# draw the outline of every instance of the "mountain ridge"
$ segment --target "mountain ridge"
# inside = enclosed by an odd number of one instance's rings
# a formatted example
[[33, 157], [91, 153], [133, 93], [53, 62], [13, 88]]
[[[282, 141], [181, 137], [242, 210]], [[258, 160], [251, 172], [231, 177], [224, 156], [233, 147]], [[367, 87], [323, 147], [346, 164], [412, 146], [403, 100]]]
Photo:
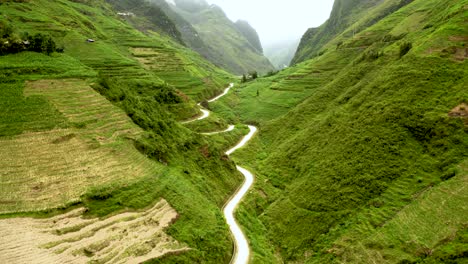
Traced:
[[[254, 71], [265, 73], [274, 69], [270, 62], [262, 53], [259, 49], [261, 46], [258, 36], [254, 29], [241, 22], [241, 28], [228, 18], [222, 8], [216, 5], [210, 5], [205, 1], [198, 2], [191, 0], [177, 0], [175, 6], [172, 6], [174, 10], [192, 24], [203, 39], [218, 57], [215, 64], [232, 72], [239, 75]], [[181, 4], [181, 8], [177, 7]]]

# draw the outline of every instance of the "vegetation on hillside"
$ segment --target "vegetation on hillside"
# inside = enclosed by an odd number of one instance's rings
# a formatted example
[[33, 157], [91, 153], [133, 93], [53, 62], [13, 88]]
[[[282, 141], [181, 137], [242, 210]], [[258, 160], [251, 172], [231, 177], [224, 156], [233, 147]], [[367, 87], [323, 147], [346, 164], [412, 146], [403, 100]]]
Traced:
[[249, 29], [247, 34], [252, 37], [246, 38], [245, 26], [241, 33], [235, 23], [230, 20], [221, 8], [215, 5], [209, 5], [206, 1], [186, 0], [178, 0], [173, 8], [179, 14], [192, 24], [202, 39], [212, 51], [215, 56], [210, 59], [214, 64], [227, 70], [235, 74], [242, 74], [254, 70], [264, 73], [274, 68], [268, 60], [257, 47], [260, 44], [252, 45], [250, 41], [256, 42], [255, 38], [256, 33]]
[[151, 30], [167, 35], [179, 43], [184, 44], [181, 33], [174, 22], [166, 13], [163, 9], [156, 5], [152, 4], [145, 0], [106, 0], [106, 2], [110, 3], [117, 12], [122, 13], [126, 13], [131, 15], [125, 15], [122, 17], [131, 23], [138, 29], [145, 32]]
[[307, 31], [302, 38], [297, 51], [291, 63], [296, 64], [317, 56], [323, 54], [324, 49], [324, 45], [338, 36], [342, 35], [347, 38], [352, 37], [386, 17], [399, 9], [412, 2], [414, 0], [383, 1], [374, 0], [337, 0], [334, 4], [332, 12], [329, 19], [321, 26], [317, 28], [312, 28]]
[[[296, 65], [268, 78], [261, 78], [240, 87], [211, 108], [232, 122], [240, 117], [242, 121], [260, 124], [260, 137], [248, 149], [242, 150], [234, 156], [251, 167], [257, 176], [256, 189], [244, 204], [238, 215], [249, 234], [251, 245], [255, 253], [254, 263], [270, 263], [280, 255], [278, 262], [333, 263], [442, 263], [450, 259], [455, 264], [466, 256], [466, 248], [460, 246], [466, 226], [466, 173], [468, 138], [467, 120], [463, 110], [468, 98], [466, 87], [468, 70], [466, 50], [466, 37], [468, 33], [465, 23], [467, 1], [453, 0], [438, 1], [416, 0], [396, 10], [387, 8], [394, 6], [395, 1], [380, 1], [377, 7], [361, 10], [363, 15], [352, 26], [342, 29], [343, 34], [324, 32], [333, 37], [321, 45], [319, 56]], [[353, 27], [359, 25], [367, 25], [352, 35]], [[350, 14], [343, 9], [343, 16]]]
[[[220, 69], [183, 45], [184, 33], [177, 33], [184, 22], [170, 21], [175, 18], [161, 8], [152, 9], [147, 2], [118, 0], [98, 1], [39, 0], [35, 1], [3, 1], [0, 5], [1, 39], [19, 39], [27, 31], [36, 50], [19, 50], [0, 56], [0, 128], [1, 170], [0, 185], [0, 219], [20, 216], [47, 217], [77, 206], [86, 207], [85, 216], [103, 218], [130, 210], [148, 209], [164, 198], [174, 210], [175, 221], [164, 231], [190, 250], [153, 259], [148, 263], [228, 263], [232, 254], [232, 243], [221, 209], [242, 178], [224, 152], [248, 131], [243, 125], [228, 133], [207, 136], [199, 134], [225, 129], [228, 124], [246, 123], [258, 125], [261, 131], [249, 147], [237, 151], [233, 158], [244, 163], [257, 177], [255, 186], [238, 212], [238, 219], [247, 232], [255, 263], [462, 263], [466, 257], [468, 150], [468, 123], [467, 0], [370, 0], [336, 1], [330, 21], [304, 36], [293, 67], [259, 77], [273, 68], [236, 29], [219, 7], [209, 5], [203, 0], [176, 0], [179, 16], [191, 22], [205, 43], [223, 55], [216, 63], [243, 75], [242, 83], [216, 103], [202, 103], [216, 114], [198, 123], [180, 123], [200, 114], [195, 104], [220, 93], [235, 77]], [[122, 12], [135, 12], [136, 17], [117, 15]], [[80, 225], [56, 232], [78, 231]], [[63, 53], [54, 52], [53, 46], [64, 47]], [[233, 43], [239, 44], [243, 49], [232, 49]]]
[[49, 55], [54, 52], [63, 52], [63, 48], [57, 48], [56, 44], [52, 38], [48, 36], [41, 34], [37, 34], [30, 36], [27, 32], [21, 34], [21, 37], [8, 22], [0, 21], [0, 55], [3, 55], [17, 53], [24, 51], [30, 51], [42, 53]]
[[246, 21], [242, 20], [237, 20], [234, 24], [236, 28], [249, 42], [259, 53], [263, 54], [263, 48], [258, 34], [254, 28]]
[[[60, 46], [64, 47], [64, 53], [42, 54], [28, 51], [2, 56], [0, 60], [0, 106], [1, 146], [9, 151], [8, 175], [17, 175], [17, 179], [34, 178], [30, 185], [3, 177], [0, 186], [2, 197], [0, 203], [1, 217], [30, 216], [45, 216], [79, 205], [87, 208], [86, 215], [104, 217], [121, 211], [147, 208], [163, 198], [177, 211], [178, 219], [165, 232], [191, 249], [187, 252], [165, 258], [166, 263], [192, 263], [197, 262], [220, 263], [229, 261], [232, 253], [232, 245], [227, 226], [222, 216], [221, 208], [240, 182], [242, 176], [238, 174], [233, 163], [225, 158], [224, 151], [242, 137], [243, 129], [213, 137], [205, 137], [186, 128], [178, 122], [199, 115], [194, 103], [220, 93], [233, 79], [231, 75], [209, 63], [199, 55], [162, 34], [152, 31], [139, 31], [131, 25], [136, 25], [118, 16], [117, 11], [104, 1], [39, 0], [26, 2], [7, 2], [0, 5], [2, 19], [13, 25], [18, 32], [48, 35]], [[28, 150], [37, 150], [40, 155], [30, 155], [26, 164], [16, 157]], [[61, 187], [53, 189], [53, 184], [59, 182]], [[20, 197], [25, 191], [32, 196]], [[63, 176], [74, 175], [63, 182]], [[41, 206], [33, 207], [31, 199]], [[95, 39], [94, 43], [85, 42], [90, 38]], [[35, 147], [27, 150], [30, 143]]]

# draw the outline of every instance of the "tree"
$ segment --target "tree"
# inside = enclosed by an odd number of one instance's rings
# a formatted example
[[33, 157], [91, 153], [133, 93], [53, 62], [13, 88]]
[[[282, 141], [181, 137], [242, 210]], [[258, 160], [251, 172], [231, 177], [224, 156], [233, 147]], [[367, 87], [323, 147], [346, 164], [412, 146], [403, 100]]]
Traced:
[[404, 43], [400, 45], [400, 52], [399, 54], [400, 58], [407, 54], [412, 48], [412, 43], [408, 42], [404, 42]]
[[247, 78], [245, 74], [242, 75], [241, 83], [243, 83], [247, 82]]
[[257, 97], [261, 96], [260, 95], [258, 88], [257, 91]]
[[252, 79], [254, 80], [258, 78], [258, 74], [257, 71], [252, 71], [250, 74]]
[[45, 52], [48, 56], [49, 55], [55, 51], [56, 49], [56, 45], [52, 38], [50, 37], [49, 36], [45, 43]]
[[9, 24], [5, 22], [1, 21], [0, 22], [0, 38], [6, 38], [10, 37], [13, 33], [14, 32], [13, 27]]
[[32, 51], [37, 52], [41, 52], [39, 53], [46, 51], [47, 47], [46, 46], [46, 40], [45, 36], [39, 33], [31, 37], [30, 42], [30, 46], [29, 50]]

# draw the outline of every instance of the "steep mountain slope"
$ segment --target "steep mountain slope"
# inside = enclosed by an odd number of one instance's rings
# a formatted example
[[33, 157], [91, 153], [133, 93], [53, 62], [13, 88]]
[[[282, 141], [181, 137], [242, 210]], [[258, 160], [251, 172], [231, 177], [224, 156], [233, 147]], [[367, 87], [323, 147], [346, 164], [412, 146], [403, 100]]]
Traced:
[[[416, 0], [388, 14], [388, 7], [395, 5], [395, 1], [382, 1], [372, 8], [361, 11], [366, 14], [336, 37], [323, 44], [323, 54], [287, 69], [274, 76], [247, 84], [211, 108], [234, 121], [237, 117], [260, 125], [260, 135], [254, 148], [244, 150], [237, 154], [237, 158], [250, 164], [257, 177], [256, 188], [239, 213], [241, 221], [248, 231], [255, 255], [254, 262], [270, 264], [272, 259], [279, 258], [278, 262], [311, 263], [463, 263], [466, 258], [466, 230], [468, 210], [467, 183], [468, 115], [466, 111], [468, 75], [467, 26], [468, 0]], [[354, 26], [367, 25], [353, 36]]]
[[[213, 5], [210, 6], [206, 1], [182, 0], [178, 0], [172, 6], [176, 12], [181, 15], [195, 27], [201, 38], [217, 55], [213, 63], [236, 74], [242, 74], [251, 71], [256, 71], [264, 73], [274, 68], [268, 60], [258, 49], [258, 44], [252, 45], [249, 41], [237, 28], [235, 24], [228, 18], [220, 7]], [[250, 37], [255, 44], [255, 37]]]
[[113, 7], [114, 9], [123, 14], [122, 17], [126, 19], [136, 27], [143, 31], [152, 30], [169, 36], [183, 45], [182, 35], [178, 28], [170, 16], [165, 12], [167, 11], [156, 5], [151, 4], [145, 0], [107, 0]]
[[242, 20], [239, 20], [235, 22], [235, 26], [237, 29], [249, 42], [259, 53], [263, 53], [263, 49], [260, 40], [259, 36], [255, 29], [246, 21]]
[[[340, 34], [344, 34], [348, 37], [353, 36], [368, 27], [382, 19], [400, 8], [414, 0], [381, 1], [383, 0], [337, 0], [334, 4], [330, 17], [323, 25], [318, 28], [311, 28], [304, 34], [296, 54], [291, 63], [296, 64], [316, 56], [320, 53], [324, 45]], [[376, 9], [375, 6], [381, 9], [377, 12], [369, 13], [369, 10]], [[365, 23], [361, 20], [365, 17]], [[355, 23], [360, 20], [362, 23]]]
[[205, 58], [210, 61], [214, 63], [216, 62], [219, 55], [204, 42], [194, 27], [185, 19], [171, 8], [169, 4], [164, 0], [151, 0], [150, 2], [160, 7], [165, 13], [174, 23], [178, 30], [181, 34], [183, 42], [189, 47], [194, 50], [200, 54]]
[[[232, 254], [232, 242], [220, 208], [240, 183], [242, 176], [236, 170], [233, 162], [225, 158], [224, 151], [241, 137], [243, 132], [238, 130], [211, 138], [193, 132], [178, 122], [200, 114], [194, 103], [220, 93], [232, 79], [231, 75], [209, 63], [196, 53], [174, 41], [170, 37], [150, 31], [139, 31], [116, 13], [124, 10], [115, 10], [104, 1], [37, 0], [33, 1], [4, 1], [0, 6], [0, 31], [3, 44], [11, 41], [16, 45], [3, 49], [0, 58], [0, 213], [2, 232], [9, 237], [1, 240], [0, 259], [15, 259], [17, 255], [43, 263], [61, 263], [71, 258], [86, 262], [112, 263], [130, 261], [140, 262], [163, 256], [165, 263], [228, 262]], [[41, 53], [42, 48], [20, 52], [23, 45], [50, 44], [52, 40], [59, 47], [58, 52]], [[47, 217], [56, 214], [56, 222], [17, 217]], [[25, 44], [23, 32], [34, 36], [34, 43]], [[66, 212], [75, 207], [85, 207], [77, 212]], [[13, 251], [19, 246], [26, 251]], [[12, 235], [11, 230], [21, 231]], [[41, 256], [53, 256], [47, 260]]]

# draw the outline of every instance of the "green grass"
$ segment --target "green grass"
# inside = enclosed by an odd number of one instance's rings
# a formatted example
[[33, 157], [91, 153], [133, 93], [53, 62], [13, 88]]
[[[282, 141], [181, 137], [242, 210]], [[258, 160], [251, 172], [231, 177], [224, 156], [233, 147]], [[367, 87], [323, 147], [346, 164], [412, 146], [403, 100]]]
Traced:
[[66, 127], [68, 126], [66, 119], [44, 98], [40, 96], [25, 97], [23, 94], [23, 84], [20, 82], [14, 82], [12, 83], [5, 83], [1, 84], [1, 89], [2, 95], [0, 99], [0, 109], [2, 110], [0, 116], [0, 136], [11, 136], [20, 134], [26, 131], [33, 131], [50, 130], [55, 128]]
[[[285, 70], [272, 77], [260, 79], [240, 87], [227, 97], [214, 104], [212, 109], [228, 119], [260, 124], [259, 139], [234, 156], [237, 160], [251, 168], [258, 178], [255, 189], [240, 209], [239, 216], [252, 242], [255, 263], [269, 263], [277, 257], [282, 261], [320, 263], [396, 263], [406, 257], [410, 260], [418, 260], [419, 249], [436, 250], [448, 242], [444, 239], [463, 227], [467, 211], [459, 207], [468, 200], [462, 195], [456, 196], [451, 207], [438, 212], [437, 232], [424, 231], [423, 227], [432, 224], [422, 212], [419, 195], [430, 189], [453, 184], [465, 189], [466, 183], [456, 178], [443, 182], [454, 174], [456, 166], [465, 160], [468, 141], [466, 120], [450, 118], [448, 114], [453, 108], [468, 100], [466, 88], [468, 67], [466, 60], [447, 50], [464, 49], [463, 43], [452, 37], [468, 34], [462, 18], [466, 15], [466, 1], [416, 1], [363, 29], [355, 36], [340, 35], [325, 45], [329, 49], [320, 56]], [[414, 207], [414, 215], [404, 223], [414, 223], [414, 232], [407, 232], [399, 218]], [[405, 232], [421, 239], [419, 246], [405, 250]], [[400, 59], [399, 46], [405, 42], [412, 43], [413, 48]], [[438, 226], [451, 218], [455, 221], [448, 229]], [[370, 14], [377, 17], [388, 8], [383, 6]], [[402, 231], [392, 237], [391, 222]], [[367, 239], [373, 234], [380, 234], [379, 243]], [[336, 43], [340, 40], [344, 42], [337, 50]], [[436, 202], [438, 198], [431, 198], [427, 201]], [[380, 57], [370, 56], [379, 53]]]
[[257, 71], [261, 73], [265, 73], [274, 69], [273, 65], [257, 49], [253, 47], [242, 33], [237, 29], [235, 24], [227, 18], [223, 11], [218, 8], [212, 8], [207, 5], [193, 11], [183, 10], [181, 7], [175, 10], [186, 20], [191, 23], [203, 41], [210, 50], [211, 61], [230, 72], [239, 75], [253, 71]]
[[209, 117], [205, 119], [198, 121], [187, 123], [184, 125], [188, 128], [193, 131], [202, 133], [218, 131], [221, 131], [227, 128], [229, 124], [226, 121], [215, 114], [211, 113]]
[[[117, 139], [106, 146], [111, 155], [123, 158], [127, 149], [133, 149], [131, 157], [138, 157], [146, 163], [153, 164], [159, 169], [124, 182], [116, 181], [105, 183], [98, 182], [77, 199], [60, 201], [61, 205], [44, 210], [3, 215], [1, 217], [29, 216], [44, 217], [62, 212], [72, 206], [82, 205], [88, 208], [88, 216], [104, 216], [122, 211], [145, 208], [164, 197], [179, 214], [178, 219], [166, 232], [180, 242], [187, 244], [192, 250], [177, 256], [166, 256], [164, 260], [170, 263], [190, 263], [203, 261], [209, 263], [229, 262], [232, 252], [232, 242], [221, 209], [231, 194], [242, 181], [242, 177], [224, 154], [227, 148], [241, 138], [246, 129], [237, 129], [229, 134], [207, 137], [191, 131], [177, 122], [197, 113], [195, 103], [220, 93], [234, 79], [231, 75], [209, 63], [196, 53], [166, 37], [154, 32], [142, 33], [117, 17], [111, 7], [100, 1], [79, 2], [62, 0], [58, 1], [41, 0], [24, 3], [8, 2], [1, 5], [2, 19], [7, 19], [18, 32], [43, 33], [51, 35], [58, 44], [65, 46], [65, 53], [49, 56], [28, 52], [0, 57], [0, 73], [2, 77], [0, 106], [2, 131], [10, 136], [27, 137], [26, 131], [43, 131], [46, 135], [56, 128], [66, 128], [77, 132], [75, 138], [64, 132], [50, 140], [70, 144], [83, 141], [96, 143], [84, 146], [93, 151], [103, 150], [102, 146], [96, 149], [98, 141], [108, 137]], [[91, 116], [100, 113], [94, 104], [79, 106], [73, 102], [73, 91], [24, 91], [25, 81], [45, 79], [60, 82], [85, 82], [116, 106], [145, 131], [137, 137], [114, 134], [121, 125]], [[140, 47], [159, 52], [150, 56], [141, 56], [133, 52]], [[91, 167], [96, 168], [106, 163], [107, 159], [96, 158]], [[143, 64], [139, 58], [155, 59], [155, 63]], [[1, 176], [1, 190], [9, 184], [6, 178]], [[118, 164], [137, 165], [132, 158]], [[44, 159], [54, 157], [53, 153], [41, 152]], [[96, 39], [96, 43], [86, 43], [87, 37]], [[90, 110], [74, 113], [76, 107]], [[87, 99], [101, 96], [90, 90], [93, 94]], [[10, 140], [2, 135], [2, 142]], [[127, 170], [138, 173], [135, 168]], [[74, 150], [83, 150], [73, 145]]]

